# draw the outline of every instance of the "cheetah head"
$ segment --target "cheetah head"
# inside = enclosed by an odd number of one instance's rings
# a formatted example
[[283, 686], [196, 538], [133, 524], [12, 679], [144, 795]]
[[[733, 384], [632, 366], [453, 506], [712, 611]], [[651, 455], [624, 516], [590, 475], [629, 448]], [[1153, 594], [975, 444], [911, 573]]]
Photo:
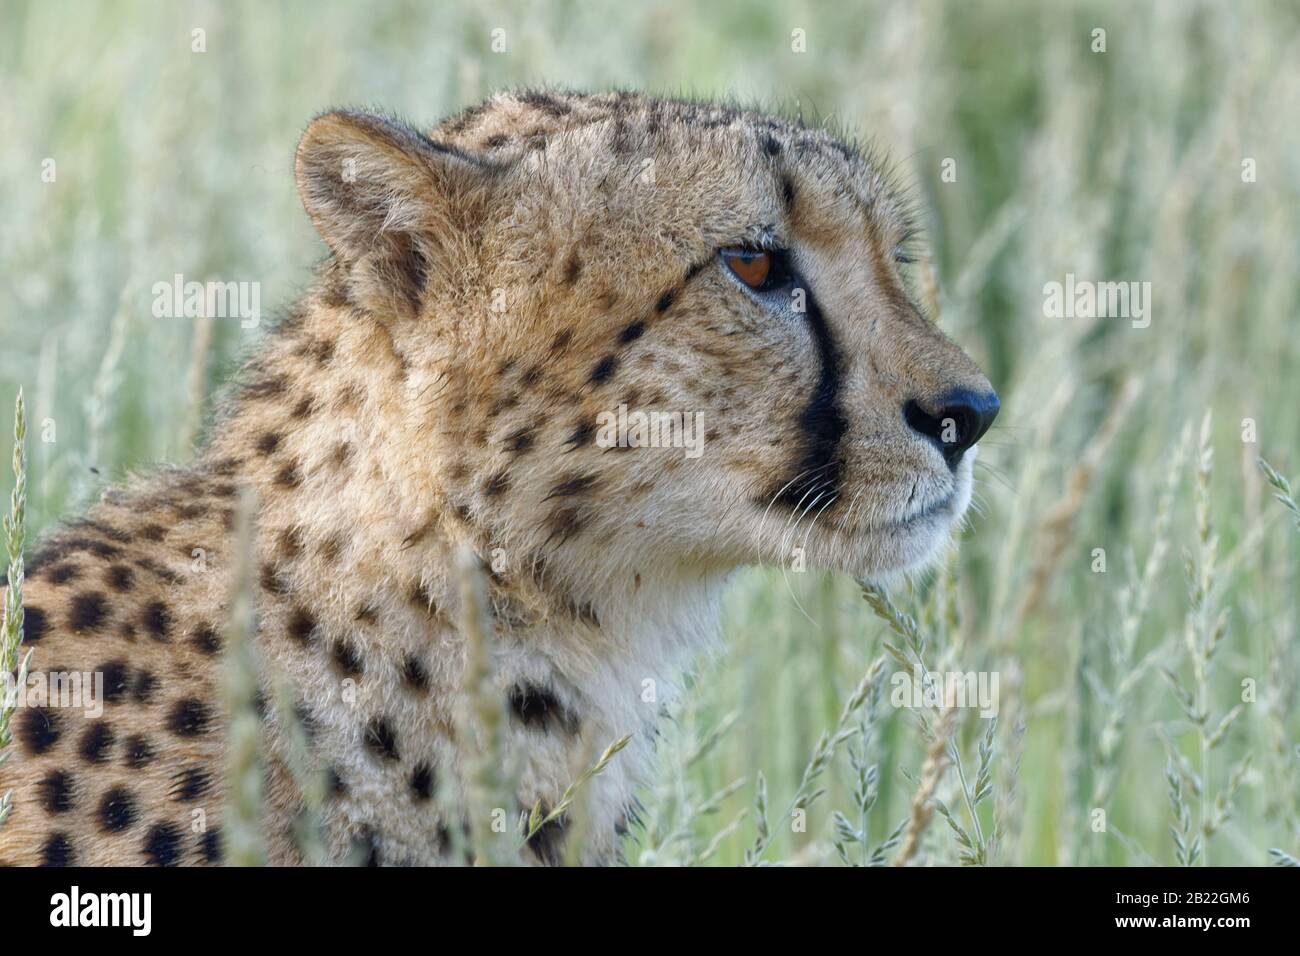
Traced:
[[383, 316], [408, 370], [406, 418], [417, 424], [391, 468], [421, 471], [484, 548], [501, 545], [598, 573], [654, 564], [705, 568], [790, 560], [801, 549], [808, 564], [875, 578], [925, 565], [942, 548], [971, 500], [973, 448], [998, 411], [998, 400], [981, 370], [916, 307], [899, 271], [911, 231], [901, 205], [873, 161], [824, 132], [751, 112], [625, 94], [593, 95], [525, 92], [498, 95], [425, 133], [364, 113], [329, 113], [312, 122], [297, 152], [297, 178], [306, 208], [331, 249], [343, 296], [353, 308]]

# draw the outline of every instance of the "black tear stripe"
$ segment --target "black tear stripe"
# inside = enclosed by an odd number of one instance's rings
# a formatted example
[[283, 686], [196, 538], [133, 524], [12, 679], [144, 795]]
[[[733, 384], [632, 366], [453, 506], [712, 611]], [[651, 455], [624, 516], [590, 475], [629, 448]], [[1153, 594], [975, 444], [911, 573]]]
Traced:
[[[796, 275], [794, 288], [803, 289], [805, 300], [805, 319], [812, 334], [819, 358], [819, 377], [808, 403], [799, 417], [800, 446], [795, 468], [765, 493], [757, 503], [762, 507], [777, 503], [796, 510], [838, 495], [843, 468], [838, 448], [847, 428], [847, 421], [840, 406], [843, 360], [829, 327], [809, 286], [800, 276]], [[671, 306], [684, 287], [717, 258], [715, 253], [689, 266], [680, 286], [665, 293], [655, 308], [661, 313]]]
[[838, 448], [848, 426], [840, 404], [843, 365], [842, 358], [830, 330], [811, 290], [800, 277], [795, 283], [805, 294], [805, 316], [817, 349], [820, 365], [819, 378], [799, 419], [801, 447], [793, 472], [782, 479], [761, 503], [765, 507], [770, 500], [793, 509], [799, 509], [838, 495], [843, 468]]

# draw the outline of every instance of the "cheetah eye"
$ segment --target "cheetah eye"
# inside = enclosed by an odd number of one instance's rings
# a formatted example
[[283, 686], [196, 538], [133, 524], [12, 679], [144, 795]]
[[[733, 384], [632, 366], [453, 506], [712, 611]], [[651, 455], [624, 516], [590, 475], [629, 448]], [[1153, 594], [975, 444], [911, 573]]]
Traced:
[[757, 292], [765, 292], [782, 287], [790, 281], [791, 275], [788, 259], [785, 252], [744, 247], [730, 247], [720, 250], [719, 254], [723, 262], [734, 276], [749, 288]]

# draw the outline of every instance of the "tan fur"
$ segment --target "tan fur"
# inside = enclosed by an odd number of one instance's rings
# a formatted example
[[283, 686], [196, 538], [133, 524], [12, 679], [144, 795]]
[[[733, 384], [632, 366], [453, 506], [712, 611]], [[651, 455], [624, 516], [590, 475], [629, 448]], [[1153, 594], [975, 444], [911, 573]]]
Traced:
[[[228, 598], [233, 494], [243, 481], [258, 490], [259, 647], [267, 674], [285, 674], [302, 698], [321, 763], [340, 779], [325, 818], [330, 854], [342, 861], [359, 841], [378, 863], [443, 861], [455, 822], [439, 811], [439, 787], [455, 787], [461, 755], [451, 732], [462, 666], [452, 555], [467, 542], [491, 565], [498, 687], [537, 690], [512, 723], [512, 747], [524, 764], [517, 807], [553, 803], [591, 755], [625, 732], [634, 740], [594, 782], [582, 859], [609, 861], [648, 764], [656, 716], [689, 655], [716, 634], [717, 600], [731, 570], [806, 549], [809, 564], [874, 577], [922, 565], [934, 555], [970, 499], [970, 455], [954, 471], [902, 421], [909, 398], [931, 407], [952, 387], [989, 390], [980, 371], [911, 304], [893, 258], [908, 226], [879, 169], [823, 132], [751, 113], [630, 95], [499, 94], [423, 136], [392, 122], [356, 114], [325, 114], [310, 125], [297, 152], [297, 176], [307, 210], [332, 251], [316, 287], [248, 364], [228, 409], [192, 468], [161, 472], [118, 491], [44, 543], [25, 587], [34, 670], [109, 670], [123, 681], [100, 720], [113, 736], [90, 761], [80, 743], [95, 721], [49, 709], [16, 715], [14, 757], [0, 769], [0, 787], [14, 789], [14, 813], [0, 832], [0, 859], [10, 863], [199, 863], [218, 841], [191, 826], [199, 808], [210, 831], [221, 825], [223, 727], [217, 649], [202, 635], [222, 632]], [[725, 274], [716, 250], [765, 237], [792, 249], [838, 350], [841, 480], [834, 490], [811, 482], [798, 505], [773, 505], [806, 450], [801, 418], [822, 373], [810, 323], [772, 313]], [[688, 461], [680, 449], [596, 447], [596, 415], [619, 407], [704, 413], [705, 454]], [[291, 829], [302, 804], [281, 765], [281, 735], [272, 711], [265, 719], [273, 776], [265, 831], [274, 862], [297, 862]], [[106, 827], [105, 795], [118, 786], [130, 795], [133, 811], [119, 830]], [[192, 698], [208, 719], [182, 735], [172, 715]], [[187, 769], [207, 774], [203, 792], [180, 800], [176, 780]], [[147, 740], [153, 759], [131, 767], [125, 741]], [[534, 850], [553, 861], [564, 834], [554, 827]], [[135, 693], [147, 673], [153, 693]]]

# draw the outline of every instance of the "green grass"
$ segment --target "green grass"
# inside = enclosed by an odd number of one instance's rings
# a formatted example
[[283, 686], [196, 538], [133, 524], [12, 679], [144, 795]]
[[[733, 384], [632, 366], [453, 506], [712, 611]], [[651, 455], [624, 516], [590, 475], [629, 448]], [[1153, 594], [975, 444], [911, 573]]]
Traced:
[[[893, 592], [894, 621], [881, 620], [851, 581], [777, 570], [743, 573], [726, 601], [726, 652], [702, 662], [664, 737], [659, 778], [646, 796], [647, 831], [627, 848], [631, 862], [882, 862], [907, 850], [911, 863], [1121, 864], [1180, 861], [1258, 865], [1300, 857], [1300, 653], [1297, 642], [1300, 536], [1259, 456], [1292, 480], [1300, 471], [1300, 347], [1295, 324], [1300, 251], [1300, 131], [1293, 122], [1300, 15], [1292, 3], [895, 3], [423, 4], [82, 4], [2, 0], [0, 155], [6, 227], [0, 234], [0, 392], [6, 408], [20, 386], [28, 398], [27, 542], [132, 469], [188, 458], [215, 391], [259, 332], [150, 317], [150, 286], [173, 276], [261, 281], [263, 309], [289, 305], [323, 250], [297, 202], [291, 152], [308, 117], [333, 104], [374, 104], [428, 124], [502, 86], [537, 83], [695, 93], [803, 110], [867, 137], [896, 161], [921, 210], [938, 285], [917, 284], [951, 332], [989, 372], [1005, 403], [999, 423], [981, 446], [978, 503], [951, 568]], [[972, 714], [892, 707], [889, 679], [901, 665], [886, 648], [937, 669], [998, 672], [1002, 699], [995, 728]], [[1043, 318], [1043, 284], [1066, 276], [1152, 282], [1152, 324]], [[507, 53], [490, 52], [491, 30], [506, 29]], [[207, 53], [190, 52], [193, 28], [205, 28]], [[806, 30], [808, 53], [790, 51], [794, 28]], [[1090, 52], [1095, 27], [1106, 29], [1106, 53]], [[853, 701], [878, 657], [885, 670]], [[944, 159], [956, 159], [956, 182], [940, 180]], [[41, 181], [44, 159], [56, 161], [56, 182]], [[1092, 572], [1096, 548], [1105, 549], [1106, 573]], [[806, 826], [795, 831], [788, 809], [804, 809]], [[913, 804], [927, 786], [938, 802]]]

